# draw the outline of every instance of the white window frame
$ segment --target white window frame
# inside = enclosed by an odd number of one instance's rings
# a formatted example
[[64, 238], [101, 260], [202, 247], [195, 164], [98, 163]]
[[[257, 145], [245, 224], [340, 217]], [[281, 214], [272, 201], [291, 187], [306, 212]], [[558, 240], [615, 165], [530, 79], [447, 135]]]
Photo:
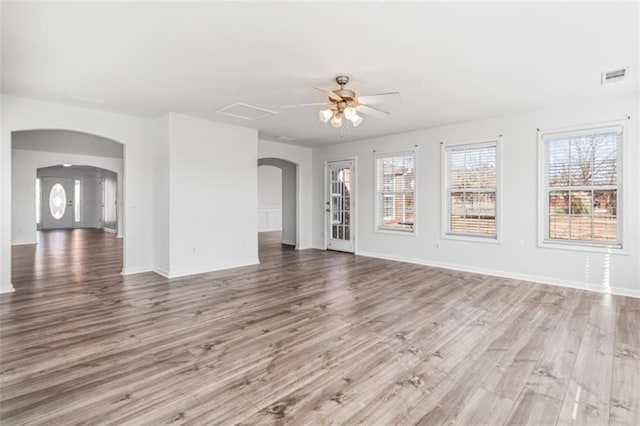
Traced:
[[[386, 152], [374, 152], [374, 232], [382, 234], [388, 234], [410, 236], [417, 237], [418, 191], [418, 152], [417, 147], [409, 150]], [[381, 226], [383, 210], [381, 205], [382, 197], [379, 197], [378, 184], [378, 160], [384, 158], [400, 157], [403, 156], [414, 156], [414, 185], [413, 189], [414, 205], [414, 223], [412, 229], [398, 229], [383, 227]]]
[[[624, 156], [627, 122], [622, 120], [575, 126], [542, 130], [538, 129], [538, 247], [565, 250], [590, 252], [628, 255], [623, 249], [627, 238], [624, 233], [624, 220], [628, 216], [624, 201], [627, 197], [624, 171], [628, 165]], [[547, 167], [545, 144], [545, 137], [554, 134], [563, 134], [567, 136], [574, 136], [583, 134], [600, 133], [607, 130], [614, 131], [621, 130], [621, 136], [617, 154], [617, 231], [618, 241], [613, 244], [604, 242], [571, 240], [553, 240], [548, 238], [548, 215], [549, 211], [548, 198], [548, 188], [546, 183]]]
[[[441, 205], [442, 209], [441, 216], [441, 239], [466, 241], [498, 244], [502, 243], [502, 227], [501, 223], [502, 219], [501, 182], [502, 170], [502, 163], [501, 159], [502, 155], [502, 136], [461, 142], [441, 142], [441, 159], [442, 181], [441, 188], [442, 192], [441, 197]], [[450, 226], [449, 202], [448, 179], [448, 149], [454, 147], [463, 147], [466, 146], [472, 148], [494, 146], [496, 147], [496, 217], [495, 221], [496, 235], [487, 235], [467, 233], [455, 233], [449, 232]]]

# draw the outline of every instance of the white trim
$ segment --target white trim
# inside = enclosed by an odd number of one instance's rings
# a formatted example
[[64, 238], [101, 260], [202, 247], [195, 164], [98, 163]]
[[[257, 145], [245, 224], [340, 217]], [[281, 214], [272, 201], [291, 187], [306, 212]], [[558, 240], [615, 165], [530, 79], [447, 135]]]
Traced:
[[165, 270], [165, 269], [157, 267], [153, 268], [153, 272], [158, 273], [158, 274], [170, 279], [184, 277], [188, 276], [201, 274], [223, 270], [236, 268], [255, 265], [260, 264], [259, 258], [254, 260], [243, 262], [244, 263], [213, 265], [215, 266], [197, 268], [185, 269], [174, 272]]
[[[441, 226], [440, 235], [441, 239], [496, 244], [502, 244], [502, 238], [501, 226], [502, 216], [502, 198], [501, 194], [502, 178], [502, 134], [496, 137], [479, 139], [471, 141], [459, 142], [441, 142]], [[448, 168], [448, 160], [447, 149], [452, 147], [471, 148], [493, 147], [494, 145], [496, 149], [496, 187], [495, 191], [496, 197], [495, 220], [496, 236], [475, 235], [470, 233], [448, 233], [450, 223], [449, 206], [449, 192], [447, 186], [448, 176], [447, 172]]]
[[150, 272], [154, 271], [154, 268], [153, 268], [149, 266], [147, 267], [139, 267], [125, 268], [121, 271], [121, 275], [131, 275]]
[[[618, 254], [627, 255], [623, 248], [628, 247], [629, 237], [623, 232], [624, 222], [629, 215], [626, 200], [629, 194], [627, 193], [629, 185], [624, 184], [626, 179], [624, 171], [628, 169], [628, 160], [624, 154], [626, 144], [625, 140], [626, 136], [628, 119], [623, 120], [609, 121], [545, 130], [537, 129], [537, 202], [537, 244], [539, 248], [601, 253]], [[549, 208], [547, 198], [548, 187], [546, 181], [547, 172], [546, 155], [546, 136], [551, 135], [565, 134], [568, 138], [573, 135], [598, 133], [606, 129], [610, 133], [615, 131], [621, 134], [618, 150], [617, 164], [619, 168], [617, 172], [617, 193], [619, 194], [617, 202], [617, 230], [619, 241], [615, 244], [574, 240], [547, 240], [548, 230], [548, 214]]]
[[109, 228], [105, 227], [101, 229], [104, 230], [102, 231], [113, 234], [117, 234], [117, 230], [116, 230]]
[[[374, 233], [394, 235], [401, 235], [418, 237], [418, 222], [417, 218], [418, 210], [418, 148], [416, 144], [414, 147], [406, 150], [384, 151], [379, 152], [374, 149], [374, 162], [373, 166], [374, 176], [373, 182], [374, 188], [373, 194], [374, 202]], [[389, 158], [405, 156], [413, 155], [414, 159], [414, 185], [413, 189], [414, 211], [413, 213], [414, 217], [413, 227], [410, 229], [406, 228], [402, 228], [395, 229], [387, 227], [383, 227], [379, 225], [380, 214], [384, 211], [380, 204], [378, 186], [378, 160], [382, 158]]]
[[616, 287], [610, 287], [608, 292], [604, 286], [577, 281], [560, 279], [551, 277], [529, 275], [478, 267], [434, 261], [428, 261], [420, 259], [400, 256], [389, 255], [381, 253], [363, 251], [355, 254], [361, 256], [382, 259], [453, 270], [519, 280], [540, 284], [544, 284], [602, 293], [612, 294], [629, 297], [640, 298], [640, 290]]
[[12, 284], [13, 283], [9, 283], [9, 286], [0, 286], [0, 294], [10, 294], [16, 291], [15, 290], [15, 289]]
[[36, 245], [37, 243], [37, 241], [32, 241], [34, 242], [20, 242], [10, 244], [13, 246], [33, 245]]
[[615, 120], [611, 120], [599, 122], [585, 124], [581, 124], [573, 126], [566, 126], [554, 128], [547, 128], [549, 129], [541, 128], [537, 129], [539, 133], [550, 134], [576, 132], [581, 132], [585, 130], [591, 130], [619, 126], [623, 126], [629, 121], [629, 117], [626, 118], [622, 118]]
[[[259, 206], [257, 210], [258, 220], [262, 214], [264, 218], [264, 222], [265, 226], [261, 227], [258, 223], [258, 233], [267, 232], [282, 231], [282, 208], [279, 206]], [[275, 225], [271, 225], [270, 216], [273, 212], [279, 214], [280, 219], [280, 223]], [[296, 232], [297, 235], [297, 229]], [[295, 245], [295, 243], [292, 244]]]

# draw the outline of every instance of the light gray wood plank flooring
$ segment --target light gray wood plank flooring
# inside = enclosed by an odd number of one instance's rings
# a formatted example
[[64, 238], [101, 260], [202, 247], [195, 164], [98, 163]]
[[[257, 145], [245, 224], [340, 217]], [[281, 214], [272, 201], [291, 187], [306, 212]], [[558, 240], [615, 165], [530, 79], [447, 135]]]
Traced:
[[40, 245], [15, 247], [13, 255], [14, 294], [0, 296], [0, 418], [3, 424], [355, 424], [599, 424], [640, 425], [640, 300], [318, 250], [295, 251], [279, 245], [276, 234], [261, 234], [260, 265], [170, 280], [151, 273], [121, 277], [121, 240], [96, 230], [42, 232]]

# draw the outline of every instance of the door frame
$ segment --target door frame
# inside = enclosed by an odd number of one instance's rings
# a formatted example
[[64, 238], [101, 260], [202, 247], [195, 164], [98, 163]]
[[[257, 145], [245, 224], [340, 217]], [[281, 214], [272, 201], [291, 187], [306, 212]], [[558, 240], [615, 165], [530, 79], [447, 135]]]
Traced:
[[351, 197], [352, 201], [352, 208], [350, 218], [351, 226], [350, 233], [353, 243], [354, 250], [353, 253], [354, 255], [358, 253], [358, 234], [357, 230], [358, 220], [359, 191], [358, 184], [358, 157], [356, 156], [344, 158], [324, 161], [323, 174], [324, 177], [323, 182], [323, 203], [322, 207], [323, 227], [323, 249], [328, 250], [328, 222], [326, 208], [328, 202], [330, 202], [328, 195], [328, 176], [327, 171], [329, 163], [344, 161], [353, 161], [353, 180], [353, 191], [355, 191], [356, 197]]
[[[76, 224], [74, 215], [76, 203], [74, 189], [75, 181], [75, 177], [40, 176], [40, 229], [44, 231], [63, 229], [67, 230], [76, 228]], [[68, 210], [71, 218], [71, 225], [68, 227], [58, 227], [50, 228], [45, 226], [45, 214], [51, 214], [49, 210], [49, 196], [44, 189], [46, 186], [44, 183], [45, 179], [59, 180], [60, 179], [70, 180], [70, 184], [69, 193], [65, 194], [66, 198], [65, 205], [66, 203], [65, 213], [66, 215]], [[68, 205], [69, 198], [71, 198], [72, 205]], [[64, 191], [67, 191], [66, 187]], [[37, 169], [36, 174], [37, 176]]]

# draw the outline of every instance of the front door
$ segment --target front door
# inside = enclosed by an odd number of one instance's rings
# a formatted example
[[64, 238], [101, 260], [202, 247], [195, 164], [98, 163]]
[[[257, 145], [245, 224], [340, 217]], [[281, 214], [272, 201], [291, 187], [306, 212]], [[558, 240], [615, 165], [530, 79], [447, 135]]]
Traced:
[[327, 168], [328, 190], [326, 206], [327, 228], [328, 232], [327, 245], [328, 249], [354, 253], [354, 218], [352, 214], [355, 203], [355, 169], [353, 160], [329, 162]]
[[64, 178], [42, 177], [41, 207], [42, 229], [49, 229], [73, 228], [74, 201], [73, 198], [73, 178]]

